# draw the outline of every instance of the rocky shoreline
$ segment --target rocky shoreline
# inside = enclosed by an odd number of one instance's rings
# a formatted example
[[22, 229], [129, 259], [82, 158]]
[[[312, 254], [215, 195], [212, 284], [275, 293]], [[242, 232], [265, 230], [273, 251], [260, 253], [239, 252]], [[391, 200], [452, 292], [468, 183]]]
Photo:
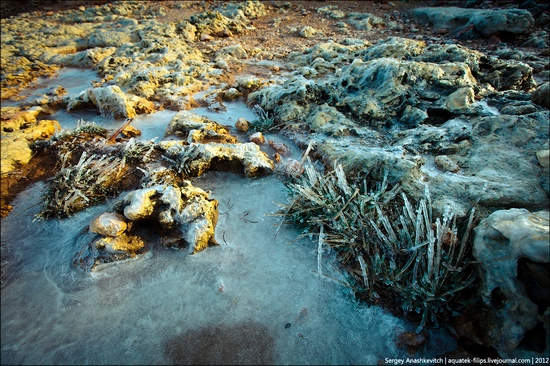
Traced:
[[[37, 11], [2, 19], [2, 140], [2, 216], [9, 215], [10, 198], [32, 181], [50, 178], [41, 217], [64, 217], [126, 191], [110, 210], [91, 222], [80, 257], [74, 261], [87, 271], [103, 263], [139, 255], [148, 249], [138, 230], [142, 222], [155, 227], [163, 245], [196, 253], [215, 243], [214, 235], [219, 213], [217, 201], [187, 180], [211, 170], [236, 172], [250, 178], [274, 173], [291, 182], [302, 175], [306, 166], [328, 173], [339, 164], [345, 177], [364, 174], [419, 203], [430, 190], [430, 216], [454, 215], [464, 222], [475, 207], [475, 228], [468, 242], [479, 279], [465, 289], [476, 294], [478, 301], [453, 318], [454, 336], [465, 345], [450, 357], [496, 352], [502, 358], [548, 356], [549, 330], [549, 159], [549, 45], [547, 27], [550, 22], [549, 6], [534, 1], [512, 2], [496, 8], [491, 2], [459, 1], [441, 6], [432, 2], [415, 5], [400, 1], [360, 4], [352, 2], [131, 2], [127, 1], [58, 11]], [[167, 109], [177, 111], [160, 142], [134, 140], [140, 132], [127, 127], [119, 137], [96, 125], [83, 122], [73, 131], [65, 131], [49, 116], [61, 109], [71, 112], [90, 109], [118, 121]], [[45, 94], [23, 99], [20, 93], [39, 79], [53, 77], [59, 69], [70, 67], [96, 69], [101, 79], [75, 95], [54, 84]], [[199, 106], [218, 113], [237, 99], [256, 109], [257, 120], [224, 125], [191, 112]], [[274, 140], [266, 144], [262, 134], [275, 131], [306, 151], [301, 160], [288, 157], [288, 147]], [[363, 262], [353, 259], [350, 272], [360, 283]], [[349, 191], [337, 216], [358, 196]], [[473, 315], [475, 306], [484, 310]]]

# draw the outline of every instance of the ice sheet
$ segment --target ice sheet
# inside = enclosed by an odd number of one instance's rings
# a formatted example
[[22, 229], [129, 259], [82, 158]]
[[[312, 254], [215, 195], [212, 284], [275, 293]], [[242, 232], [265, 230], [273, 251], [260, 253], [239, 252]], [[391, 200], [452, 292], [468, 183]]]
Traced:
[[50, 87], [55, 85], [59, 85], [65, 88], [67, 92], [67, 95], [75, 95], [92, 86], [92, 81], [100, 81], [100, 78], [96, 71], [88, 69], [81, 69], [70, 67], [66, 67], [58, 70], [56, 76], [52, 78], [38, 78], [35, 82], [25, 89], [21, 90], [20, 95], [24, 97], [22, 100], [16, 101], [2, 100], [2, 106], [12, 106], [21, 104], [33, 97], [47, 93]]
[[[274, 202], [286, 201], [286, 187], [274, 176], [252, 179], [229, 173], [211, 172], [193, 181], [195, 185], [211, 191], [211, 196], [219, 200], [220, 217], [215, 236], [220, 245], [190, 256], [186, 250], [175, 251], [155, 244], [149, 253], [138, 258], [107, 265], [92, 273], [83, 273], [72, 265], [73, 256], [79, 249], [78, 237], [94, 215], [108, 209], [108, 204], [89, 209], [65, 220], [33, 222], [33, 215], [38, 213], [42, 184], [31, 186], [16, 199], [13, 212], [1, 222], [3, 282], [1, 293], [1, 363], [42, 364], [59, 363], [82, 364], [249, 363], [260, 364], [375, 364], [386, 357], [407, 357], [406, 352], [395, 345], [396, 334], [414, 327], [402, 319], [396, 318], [377, 307], [367, 307], [355, 302], [347, 287], [339, 283], [346, 278], [332, 265], [333, 255], [324, 253], [323, 273], [335, 279], [317, 276], [316, 238], [296, 240], [301, 231], [285, 224], [275, 238], [279, 217], [271, 216], [278, 209]], [[442, 332], [430, 335], [428, 347], [414, 357], [439, 355], [454, 348], [454, 342]]]

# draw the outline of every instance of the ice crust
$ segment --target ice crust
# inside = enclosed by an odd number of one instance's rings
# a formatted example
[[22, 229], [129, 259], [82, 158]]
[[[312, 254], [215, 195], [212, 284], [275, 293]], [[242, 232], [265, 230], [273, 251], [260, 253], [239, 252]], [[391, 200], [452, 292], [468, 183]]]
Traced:
[[[271, 216], [278, 209], [274, 202], [284, 202], [286, 198], [285, 186], [274, 175], [253, 179], [229, 173], [209, 172], [192, 183], [211, 192], [211, 197], [219, 200], [220, 215], [215, 238], [221, 245], [191, 256], [185, 250], [175, 251], [152, 242], [153, 249], [144, 256], [101, 266], [93, 273], [84, 273], [71, 264], [80, 244], [77, 239], [93, 217], [108, 208], [108, 204], [94, 207], [61, 221], [33, 221], [43, 184], [33, 185], [18, 197], [12, 213], [1, 222], [2, 235], [1, 346], [3, 363], [32, 364], [155, 364], [201, 362], [221, 363], [226, 362], [282, 364], [375, 364], [386, 357], [407, 357], [406, 351], [396, 347], [395, 338], [401, 331], [411, 331], [413, 326], [378, 307], [369, 307], [356, 303], [347, 287], [328, 277], [317, 275], [316, 238], [295, 240], [300, 234], [298, 229], [284, 225], [275, 238], [279, 217]], [[455, 348], [454, 341], [443, 333], [432, 331], [428, 346], [414, 357], [435, 357]], [[324, 253], [323, 273], [342, 282], [346, 278], [334, 268], [334, 255]]]

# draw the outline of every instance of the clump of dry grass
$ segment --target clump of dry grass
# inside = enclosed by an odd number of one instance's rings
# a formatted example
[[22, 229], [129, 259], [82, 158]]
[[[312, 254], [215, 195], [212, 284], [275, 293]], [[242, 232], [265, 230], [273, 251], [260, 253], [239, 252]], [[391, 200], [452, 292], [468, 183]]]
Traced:
[[382, 182], [372, 179], [370, 173], [358, 174], [354, 179], [348, 179], [341, 165], [335, 165], [333, 170], [324, 174], [318, 171], [309, 163], [304, 166], [304, 174], [288, 185], [291, 193], [291, 203], [285, 206], [282, 213], [287, 221], [304, 225], [306, 233], [320, 233], [319, 243], [323, 242], [338, 251], [340, 260], [348, 269], [352, 286], [362, 298], [373, 304], [388, 297], [398, 301], [403, 313], [417, 313], [420, 319], [419, 331], [427, 324], [435, 325], [444, 320], [454, 311], [464, 307], [462, 295], [474, 282], [476, 275], [470, 260], [470, 235], [474, 214], [473, 209], [467, 222], [460, 231], [455, 213], [449, 208], [442, 218], [433, 216], [430, 194], [427, 188], [423, 199], [414, 206], [398, 184], [389, 189], [387, 169]]
[[41, 212], [37, 216], [38, 218], [67, 217], [95, 203], [101, 202], [108, 196], [117, 192], [117, 184], [124, 173], [126, 166], [122, 158], [115, 157], [111, 157], [104, 155], [100, 156], [94, 155], [88, 156], [86, 152], [83, 152], [78, 163], [74, 166], [65, 167], [58, 172], [50, 183], [47, 191], [44, 196], [44, 206]]

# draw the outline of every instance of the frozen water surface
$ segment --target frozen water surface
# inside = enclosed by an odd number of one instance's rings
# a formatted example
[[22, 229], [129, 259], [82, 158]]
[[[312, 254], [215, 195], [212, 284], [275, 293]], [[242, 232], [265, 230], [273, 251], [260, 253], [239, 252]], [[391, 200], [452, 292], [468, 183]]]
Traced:
[[22, 90], [19, 94], [25, 98], [18, 101], [2, 101], [2, 106], [11, 106], [23, 103], [32, 97], [39, 96], [48, 92], [51, 86], [59, 85], [65, 88], [67, 92], [67, 95], [75, 95], [92, 86], [92, 81], [101, 81], [96, 71], [88, 69], [80, 69], [71, 67], [67, 67], [57, 70], [57, 76], [50, 78], [38, 78], [38, 80], [30, 86]]
[[[87, 274], [73, 265], [73, 260], [83, 244], [82, 233], [96, 214], [109, 210], [109, 203], [91, 208], [65, 220], [33, 221], [42, 201], [43, 183], [33, 185], [17, 197], [11, 214], [2, 220], [1, 357], [3, 364], [270, 364], [375, 364], [384, 358], [407, 357], [406, 351], [396, 347], [395, 337], [403, 331], [412, 331], [414, 326], [387, 313], [379, 307], [369, 307], [355, 302], [342, 274], [335, 268], [334, 254], [325, 249], [323, 256], [323, 277], [317, 274], [317, 237], [298, 239], [301, 233], [297, 228], [285, 225], [276, 233], [280, 218], [272, 215], [279, 209], [275, 202], [287, 202], [286, 188], [275, 175], [253, 179], [229, 173], [211, 172], [193, 180], [193, 184], [211, 192], [212, 197], [218, 199], [220, 214], [215, 234], [219, 244], [195, 255], [188, 255], [186, 250], [174, 251], [152, 241], [148, 253], [137, 258], [100, 266], [93, 272]], [[251, 121], [257, 116], [241, 102], [230, 102], [225, 113], [217, 113], [201, 107], [192, 111], [229, 127], [243, 141], [247, 135], [237, 134], [234, 125], [239, 116]], [[176, 112], [160, 111], [154, 114], [137, 116], [132, 124], [143, 132], [140, 139], [162, 139], [166, 126]], [[96, 111], [60, 111], [49, 118], [58, 120], [64, 128], [74, 128], [79, 118], [112, 129], [119, 127], [122, 122], [100, 116]], [[432, 331], [427, 346], [414, 357], [435, 357], [455, 348], [456, 343], [443, 332]], [[266, 134], [266, 138], [286, 143], [291, 149], [291, 157], [299, 160], [300, 150], [288, 140], [275, 134]], [[270, 147], [266, 144], [262, 148], [271, 155]]]
[[[30, 187], [18, 197], [12, 213], [1, 221], [2, 236], [1, 345], [2, 363], [33, 364], [91, 364], [242, 363], [295, 364], [373, 364], [386, 357], [407, 357], [407, 353], [395, 346], [395, 335], [414, 328], [405, 321], [394, 317], [377, 307], [368, 307], [355, 303], [346, 286], [336, 281], [345, 279], [331, 264], [333, 257], [325, 251], [323, 273], [335, 279], [317, 276], [316, 244], [308, 238], [295, 240], [301, 232], [285, 224], [275, 237], [279, 217], [271, 216], [278, 209], [274, 203], [287, 200], [284, 185], [274, 176], [251, 179], [229, 173], [211, 172], [194, 180], [194, 184], [208, 191], [219, 201], [220, 216], [215, 237], [220, 244], [195, 255], [188, 255], [186, 250], [175, 251], [154, 243], [150, 252], [138, 258], [101, 266], [93, 273], [85, 273], [73, 266], [72, 261], [79, 248], [79, 235], [95, 214], [109, 209], [108, 204], [92, 208], [62, 221], [33, 221], [44, 185], [38, 184]], [[433, 332], [426, 349], [416, 356], [436, 356], [454, 348], [454, 342], [443, 334]]]

